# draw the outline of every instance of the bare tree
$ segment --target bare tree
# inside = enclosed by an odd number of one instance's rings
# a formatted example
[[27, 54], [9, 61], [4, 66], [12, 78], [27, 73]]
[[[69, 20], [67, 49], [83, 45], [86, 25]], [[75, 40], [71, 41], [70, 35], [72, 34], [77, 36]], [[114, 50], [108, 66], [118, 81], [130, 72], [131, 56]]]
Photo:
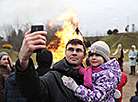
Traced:
[[[12, 45], [13, 46], [13, 50], [19, 51], [20, 47], [21, 47], [22, 41], [24, 37], [25, 32], [29, 30], [31, 28], [31, 24], [33, 23], [27, 23], [23, 25], [22, 28], [23, 29], [19, 29], [19, 26], [17, 25], [18, 27], [16, 28], [15, 28], [11, 25], [3, 25], [3, 26], [0, 30], [0, 37], [3, 38], [3, 37], [6, 39], [2, 40], [2, 39], [0, 40], [1, 44], [0, 42], [1, 45], [7, 43]], [[49, 23], [45, 24], [46, 26], [46, 30], [48, 33], [49, 34], [45, 36], [48, 38], [47, 44], [51, 43], [49, 42], [52, 41], [54, 39], [59, 39], [55, 36], [55, 32], [56, 34], [57, 30], [61, 30], [62, 27], [59, 25], [55, 25], [51, 28], [48, 24]]]

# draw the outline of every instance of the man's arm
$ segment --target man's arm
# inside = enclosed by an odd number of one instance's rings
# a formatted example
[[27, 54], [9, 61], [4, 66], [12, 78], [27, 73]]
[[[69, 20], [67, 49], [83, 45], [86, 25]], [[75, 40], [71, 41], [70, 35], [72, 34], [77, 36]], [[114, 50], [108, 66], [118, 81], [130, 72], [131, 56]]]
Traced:
[[[29, 30], [25, 35], [23, 41], [19, 54], [19, 58], [16, 63], [15, 68], [16, 66], [16, 77], [17, 85], [23, 96], [29, 99], [38, 99], [38, 98], [40, 94], [40, 91], [41, 93], [41, 98], [43, 94], [40, 89], [39, 87], [41, 87], [40, 84], [41, 82], [38, 75], [35, 70], [35, 68], [33, 62], [30, 57], [33, 53], [33, 51], [37, 49], [41, 49], [46, 48], [46, 38], [42, 35], [44, 35], [48, 34], [44, 31], [40, 31], [32, 33], [31, 34]], [[33, 97], [36, 96], [38, 97]]]
[[42, 35], [44, 35], [48, 34], [44, 31], [39, 31], [32, 33], [31, 34], [29, 30], [28, 33], [27, 31], [24, 37], [23, 41], [19, 54], [19, 62], [22, 69], [26, 69], [27, 68], [29, 59], [33, 53], [33, 51], [37, 49], [41, 49], [46, 48], [46, 38]]
[[43, 99], [47, 100], [49, 99], [44, 97], [47, 97], [44, 95], [47, 95], [48, 98], [48, 93], [50, 91], [46, 90], [44, 92], [44, 89], [47, 89], [48, 86], [46, 84], [42, 83], [47, 80], [46, 78], [42, 80], [42, 79], [39, 78], [38, 74], [35, 69], [32, 59], [29, 59], [29, 61], [28, 68], [24, 70], [20, 70], [20, 67], [19, 60], [17, 60], [16, 64], [15, 68], [16, 66], [16, 73], [15, 73], [17, 85], [23, 97], [24, 97], [30, 100], [33, 100], [33, 102], [42, 102], [39, 100]]

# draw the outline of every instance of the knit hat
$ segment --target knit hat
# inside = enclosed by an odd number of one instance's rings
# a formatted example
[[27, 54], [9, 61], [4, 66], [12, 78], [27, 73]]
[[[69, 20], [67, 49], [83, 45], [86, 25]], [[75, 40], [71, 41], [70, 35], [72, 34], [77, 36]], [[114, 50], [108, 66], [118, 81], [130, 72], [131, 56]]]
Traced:
[[109, 61], [111, 59], [109, 57], [110, 53], [110, 49], [108, 45], [103, 41], [97, 41], [91, 45], [92, 46], [88, 48], [88, 55], [92, 53], [98, 54], [102, 56], [106, 61]]
[[4, 55], [6, 55], [8, 56], [8, 53], [6, 52], [0, 52], [0, 61], [1, 59]]

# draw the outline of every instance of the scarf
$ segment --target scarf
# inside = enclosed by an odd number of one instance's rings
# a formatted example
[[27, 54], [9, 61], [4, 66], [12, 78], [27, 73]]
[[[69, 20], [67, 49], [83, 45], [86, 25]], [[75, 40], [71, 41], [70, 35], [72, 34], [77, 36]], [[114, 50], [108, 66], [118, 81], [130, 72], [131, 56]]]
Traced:
[[102, 68], [98, 67], [93, 67], [89, 66], [87, 69], [81, 68], [83, 67], [79, 68], [79, 72], [84, 75], [84, 84], [83, 82], [84, 86], [85, 86], [91, 89], [93, 88], [92, 82], [92, 78], [91, 73], [94, 72], [99, 72], [103, 70]]

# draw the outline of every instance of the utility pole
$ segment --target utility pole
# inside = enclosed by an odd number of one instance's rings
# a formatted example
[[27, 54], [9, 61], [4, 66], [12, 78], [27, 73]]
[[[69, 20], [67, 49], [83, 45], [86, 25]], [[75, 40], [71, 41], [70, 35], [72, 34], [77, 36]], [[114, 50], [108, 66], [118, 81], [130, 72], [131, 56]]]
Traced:
[[125, 31], [128, 32], [129, 32], [129, 16], [127, 16], [127, 26], [125, 27]]
[[127, 25], [129, 25], [129, 16], [127, 16]]
[[132, 32], [135, 32], [135, 24], [132, 24]]

